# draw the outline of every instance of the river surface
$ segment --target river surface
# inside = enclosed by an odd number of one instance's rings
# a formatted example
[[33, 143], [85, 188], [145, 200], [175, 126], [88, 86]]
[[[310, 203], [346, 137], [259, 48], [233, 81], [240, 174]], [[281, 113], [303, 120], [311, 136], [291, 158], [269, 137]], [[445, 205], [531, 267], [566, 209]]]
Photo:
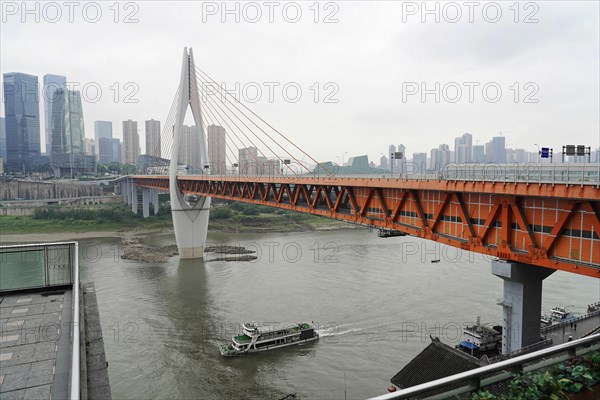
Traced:
[[[496, 304], [502, 293], [502, 280], [490, 274], [490, 260], [481, 256], [410, 237], [378, 239], [376, 231], [364, 230], [275, 234], [209, 234], [209, 243], [244, 246], [257, 251], [258, 259], [252, 262], [220, 262], [181, 260], [176, 256], [165, 263], [142, 263], [120, 259], [120, 239], [80, 240], [82, 282], [94, 281], [96, 287], [113, 399], [277, 399], [294, 392], [302, 399], [358, 399], [385, 393], [391, 377], [430, 342], [429, 335], [438, 336], [447, 344], [457, 344], [462, 326], [481, 317], [482, 323], [500, 324], [502, 308]], [[321, 341], [235, 358], [222, 358], [217, 346], [239, 331], [240, 323], [253, 320], [264, 325], [291, 322], [315, 322], [321, 335]], [[558, 271], [545, 280], [543, 302], [544, 311], [558, 305], [569, 306], [572, 311], [584, 313], [587, 304], [600, 300], [600, 280]], [[158, 247], [175, 243], [173, 235], [158, 235], [145, 238], [147, 244]]]

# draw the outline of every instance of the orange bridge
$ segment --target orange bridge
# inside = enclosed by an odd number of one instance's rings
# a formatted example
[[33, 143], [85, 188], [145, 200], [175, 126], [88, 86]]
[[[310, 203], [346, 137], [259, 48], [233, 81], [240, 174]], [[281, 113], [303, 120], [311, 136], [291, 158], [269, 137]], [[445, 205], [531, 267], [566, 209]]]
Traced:
[[[376, 178], [370, 177], [324, 177], [206, 176], [178, 176], [179, 191], [185, 193], [287, 209], [370, 226], [399, 231], [459, 248], [500, 258], [600, 278], [600, 188], [596, 185], [581, 185], [514, 182], [510, 183]], [[169, 176], [128, 176], [138, 187], [169, 191]]]

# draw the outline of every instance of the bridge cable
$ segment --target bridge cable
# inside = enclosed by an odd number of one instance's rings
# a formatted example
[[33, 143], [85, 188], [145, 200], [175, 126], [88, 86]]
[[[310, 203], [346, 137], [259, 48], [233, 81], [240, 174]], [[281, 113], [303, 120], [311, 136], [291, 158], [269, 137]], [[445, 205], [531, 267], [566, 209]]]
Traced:
[[[231, 131], [241, 144], [241, 148], [246, 148], [248, 147], [244, 142], [242, 139], [240, 139], [235, 130], [231, 128], [231, 127], [228, 122], [224, 119], [223, 118], [223, 123], [229, 128], [225, 130], [227, 137], [230, 138], [235, 147], [237, 145], [233, 139], [233, 138], [226, 132]], [[204, 102], [208, 109], [210, 108], [214, 112], [216, 111], [221, 117], [221, 115], [212, 104], [208, 102]], [[259, 166], [260, 162], [253, 153], [249, 153]], [[240, 167], [239, 163], [239, 159], [237, 156], [236, 159], [238, 159], [238, 172]], [[256, 149], [256, 146], [251, 142], [251, 143]], [[235, 154], [233, 151], [231, 152]], [[259, 150], [258, 147], [257, 150]]]
[[[285, 163], [283, 159], [276, 154], [252, 129], [227, 105], [226, 98], [225, 101], [221, 101], [221, 103], [225, 104], [229, 112], [233, 115], [264, 145], [269, 149], [275, 158], [279, 159], [286, 168], [294, 173], [295, 173], [288, 164]], [[301, 165], [306, 169], [292, 154], [276, 142], [261, 128], [259, 127], [266, 135], [268, 137], [276, 144]], [[239, 127], [229, 116], [225, 110], [218, 104], [219, 102], [215, 100], [218, 106], [230, 119], [247, 139], [250, 140], [247, 136]], [[251, 121], [254, 125], [258, 127], [258, 125], [249, 117], [236, 107], [237, 111], [243, 115], [247, 119]], [[210, 98], [206, 95], [205, 99], [207, 100]], [[201, 73], [203, 72], [197, 68], [198, 72]], [[267, 158], [263, 153], [262, 155]], [[219, 86], [221, 89], [223, 88]]]
[[[216, 100], [211, 104], [214, 106], [216, 102], [216, 105], [229, 119], [236, 127], [242, 135], [248, 139], [257, 150], [260, 151], [262, 156], [268, 160], [268, 158], [252, 141], [231, 117], [230, 115], [232, 115], [252, 133], [273, 155], [276, 158], [289, 170], [295, 173], [285, 161], [273, 151], [270, 146], [266, 143], [238, 116], [225, 104], [227, 106], [227, 110], [226, 110], [219, 104], [220, 102]], [[213, 101], [210, 97], [205, 96], [206, 103]], [[245, 114], [244, 116], [249, 119]], [[290, 153], [286, 151], [288, 154]]]
[[[243, 140], [239, 139], [239, 137], [227, 122], [222, 116], [220, 112], [217, 109], [217, 107], [222, 111], [233, 124], [237, 129], [252, 145], [261, 155], [263, 157], [267, 160], [269, 159], [263, 152], [246, 134], [237, 124], [231, 116], [216, 102], [212, 103], [213, 108], [216, 112], [222, 119], [236, 136], [242, 144], [244, 144]], [[250, 155], [254, 158], [257, 163], [257, 170], [261, 163], [250, 151]], [[264, 143], [254, 132], [252, 132], [258, 139], [261, 143], [265, 144], [266, 147], [273, 152], [269, 147], [269, 146]], [[206, 97], [206, 104], [210, 103], [209, 97]], [[243, 123], [238, 116], [237, 119]], [[215, 108], [215, 103], [217, 104]], [[276, 155], [274, 156], [279, 158]]]
[[[253, 115], [279, 135], [297, 149], [303, 154], [309, 158], [319, 166], [329, 172], [331, 172], [327, 168], [317, 161], [311, 156], [289, 139], [283, 134], [259, 116], [255, 113], [243, 103], [239, 102], [239, 104], [247, 110]], [[219, 87], [222, 87], [217, 83], [215, 82], [213, 78], [203, 71], [200, 68], [196, 67], [199, 73]], [[263, 131], [266, 135], [270, 137], [268, 134], [253, 121], [251, 120], [253, 124]], [[225, 91], [225, 95], [229, 95], [231, 97], [235, 100], [237, 99], [227, 91]], [[308, 169], [294, 157], [292, 155], [292, 158], [306, 169]], [[233, 101], [232, 103], [235, 108], [239, 110]], [[287, 152], [282, 146], [278, 144], [283, 150]], [[276, 143], [274, 139], [270, 138]]]
[[[209, 116], [208, 108], [206, 107], [205, 109], [206, 113], [204, 114], [206, 118], [207, 122], [205, 123], [207, 135], [208, 133], [208, 123], [210, 122], [211, 125], [218, 125], [214, 123], [214, 116], [211, 112]], [[234, 157], [235, 159], [235, 154], [227, 142], [228, 141], [225, 141], [225, 145], [226, 145], [230, 152]], [[226, 152], [225, 156], [230, 165], [232, 165], [231, 159], [229, 157]], [[224, 175], [226, 175], [226, 169], [223, 174]], [[225, 132], [227, 136], [228, 136], [225, 129], [223, 129]], [[239, 166], [239, 162], [238, 160], [238, 164]]]

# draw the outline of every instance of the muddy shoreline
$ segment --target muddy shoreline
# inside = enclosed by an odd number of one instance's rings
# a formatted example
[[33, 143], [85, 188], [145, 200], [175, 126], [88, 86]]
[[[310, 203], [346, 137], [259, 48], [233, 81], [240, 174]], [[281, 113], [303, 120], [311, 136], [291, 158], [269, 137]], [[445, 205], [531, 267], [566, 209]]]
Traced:
[[[99, 238], [121, 238], [122, 259], [153, 263], [165, 263], [172, 257], [178, 254], [177, 246], [173, 245], [158, 247], [149, 246], [143, 243], [143, 239], [148, 236], [162, 234], [173, 234], [173, 229], [136, 229], [128, 231], [102, 231], [80, 232], [35, 233], [21, 234], [0, 234], [0, 245], [24, 243], [36, 243], [70, 241]], [[254, 251], [238, 246], [210, 245], [205, 248], [205, 262], [218, 261], [230, 262], [251, 261], [258, 259]], [[345, 225], [316, 227], [312, 229], [301, 230], [298, 232], [311, 231], [333, 231], [362, 228], [356, 225], [346, 224]], [[272, 233], [277, 231], [265, 229], [255, 229], [249, 227], [243, 231], [231, 230], [218, 230], [218, 232], [233, 233]], [[293, 232], [289, 230], [285, 232]]]

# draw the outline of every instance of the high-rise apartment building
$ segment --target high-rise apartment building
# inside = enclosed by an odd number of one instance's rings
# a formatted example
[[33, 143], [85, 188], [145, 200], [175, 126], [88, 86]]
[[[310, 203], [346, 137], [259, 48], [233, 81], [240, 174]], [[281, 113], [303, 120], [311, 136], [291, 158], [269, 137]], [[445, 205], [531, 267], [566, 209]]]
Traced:
[[7, 170], [22, 170], [34, 168], [40, 159], [40, 129], [39, 106], [38, 76], [15, 72], [3, 74], [5, 122], [7, 158], [6, 162]]
[[486, 143], [486, 162], [497, 163], [506, 163], [506, 152], [505, 137], [501, 136], [496, 136], [498, 137], [493, 137], [491, 141]]
[[201, 173], [202, 171], [200, 152], [201, 151], [200, 144], [200, 133], [196, 126], [191, 126], [183, 125], [181, 144], [179, 155], [179, 162], [187, 165], [191, 168], [190, 173]]
[[448, 163], [450, 163], [450, 154], [449, 145], [445, 144], [441, 144], [437, 149], [431, 149], [430, 165], [430, 169], [435, 171], [439, 171], [443, 170]]
[[472, 162], [472, 134], [466, 133], [461, 136], [455, 139], [454, 156], [453, 162], [462, 164], [463, 163], [468, 163]]
[[[67, 88], [65, 76], [57, 75], [47, 74], [43, 76], [43, 91], [42, 91], [44, 106], [45, 132], [45, 153], [50, 156], [52, 152], [52, 125], [51, 127], [53, 113], [52, 108], [54, 104], [58, 104], [63, 102], [62, 94], [66, 93]], [[61, 97], [55, 97], [57, 89], [61, 89]]]
[[239, 154], [238, 158], [239, 164], [239, 175], [255, 175], [259, 173], [258, 163], [259, 165], [258, 156], [258, 151], [256, 147], [252, 147], [245, 148], [239, 149]]
[[477, 163], [484, 163], [485, 161], [485, 146], [483, 145], [474, 145], [472, 148], [472, 162]]
[[226, 174], [226, 132], [223, 127], [215, 125], [210, 125], [207, 129], [208, 136], [207, 140], [208, 148], [208, 156], [211, 168], [211, 173], [216, 174]]
[[157, 157], [161, 158], [161, 135], [160, 122], [152, 119], [145, 121], [146, 154]]
[[[98, 163], [105, 164], [114, 161], [114, 157], [112, 141], [113, 140], [112, 121], [94, 121], [94, 129], [95, 147]], [[119, 153], [119, 159], [120, 157], [120, 151]]]
[[137, 128], [137, 121], [127, 120], [129, 121], [123, 121], [123, 132], [122, 155], [122, 162], [125, 164], [135, 164], [139, 155], [140, 151], [139, 142], [139, 136]]
[[388, 159], [389, 158], [384, 155], [383, 154], [380, 158], [380, 165], [379, 167], [384, 170], [389, 170]]
[[415, 174], [425, 173], [425, 172], [427, 168], [427, 153], [415, 153], [413, 154], [412, 163], [412, 171], [408, 171], [408, 172], [417, 173]]
[[524, 163], [528, 162], [528, 159], [527, 154], [524, 149], [506, 149], [506, 162], [509, 163]]

